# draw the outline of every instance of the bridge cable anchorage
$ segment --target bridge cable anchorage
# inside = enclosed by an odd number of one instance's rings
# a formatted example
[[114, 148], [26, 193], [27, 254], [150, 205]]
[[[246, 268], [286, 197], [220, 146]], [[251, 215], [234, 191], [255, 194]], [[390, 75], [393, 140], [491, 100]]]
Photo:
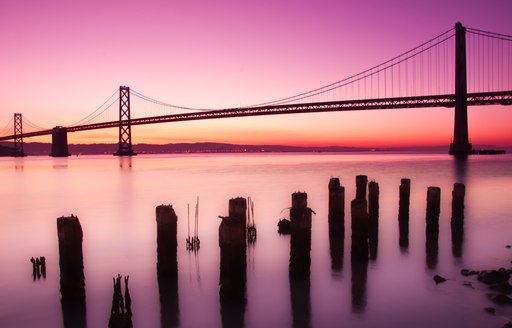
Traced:
[[118, 94], [118, 89], [116, 89], [112, 94], [112, 95], [105, 100], [98, 108], [80, 120], [72, 124], [68, 125], [68, 126], [72, 127], [74, 126], [86, 124], [90, 122], [97, 117], [102, 114], [108, 109], [116, 102], [117, 102], [118, 98], [115, 99], [110, 105], [105, 108], [100, 112], [98, 114], [94, 115], [96, 113], [101, 109], [114, 97]]

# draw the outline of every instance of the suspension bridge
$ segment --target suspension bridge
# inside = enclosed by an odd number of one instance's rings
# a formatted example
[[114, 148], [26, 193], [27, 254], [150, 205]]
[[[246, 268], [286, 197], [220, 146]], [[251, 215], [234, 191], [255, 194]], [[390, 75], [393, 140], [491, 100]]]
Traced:
[[[132, 134], [131, 127], [137, 125], [250, 116], [364, 110], [386, 110], [404, 108], [432, 108], [439, 107], [454, 108], [454, 133], [449, 153], [456, 156], [464, 156], [475, 153], [469, 139], [467, 106], [512, 105], [512, 36], [463, 26], [458, 22], [455, 27], [391, 59], [357, 74], [318, 88], [275, 100], [243, 107], [216, 109], [183, 107], [157, 100], [124, 86], [119, 87], [103, 104], [90, 114], [70, 126], [59, 126], [49, 129], [38, 126], [19, 113], [15, 113], [12, 119], [0, 133], [0, 141], [13, 140], [13, 156], [25, 156], [23, 145], [24, 138], [47, 135], [52, 135], [52, 145], [51, 156], [69, 156], [66, 133], [109, 128], [119, 128], [118, 151], [113, 155], [124, 156], [135, 155], [132, 145]], [[134, 117], [131, 107], [143, 108], [144, 114]], [[25, 125], [31, 131], [22, 131]], [[133, 106], [138, 101], [139, 105]]]

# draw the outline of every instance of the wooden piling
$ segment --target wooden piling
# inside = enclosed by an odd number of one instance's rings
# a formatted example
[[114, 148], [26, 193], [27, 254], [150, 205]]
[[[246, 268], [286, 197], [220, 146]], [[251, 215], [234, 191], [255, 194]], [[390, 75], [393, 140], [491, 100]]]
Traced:
[[352, 220], [351, 225], [352, 231], [351, 252], [351, 256], [352, 260], [357, 260], [368, 261], [368, 237], [369, 219], [367, 209], [367, 204], [366, 200], [360, 199], [354, 199], [351, 203], [351, 210]]
[[156, 207], [157, 237], [157, 273], [159, 278], [168, 277], [173, 277], [177, 278], [177, 217], [172, 205], [160, 205]]
[[369, 223], [368, 238], [369, 252], [369, 256], [371, 260], [377, 260], [378, 240], [378, 234], [379, 202], [379, 187], [378, 183], [374, 181], [370, 181], [368, 185], [368, 207]]
[[219, 290], [221, 318], [223, 326], [230, 326], [243, 327], [246, 304], [246, 228], [247, 199], [239, 197], [229, 200], [229, 217], [223, 217], [219, 229], [220, 265], [220, 286]]
[[290, 217], [292, 234], [294, 229], [305, 230], [311, 230], [311, 224], [312, 210], [307, 207], [307, 193], [303, 192], [296, 192], [292, 194], [292, 206], [290, 209]]
[[365, 200], [366, 200], [366, 191], [368, 179], [366, 175], [357, 175], [356, 178], [356, 199]]
[[405, 220], [409, 220], [410, 197], [410, 192], [411, 180], [407, 178], [403, 178], [402, 177], [401, 182], [399, 189], [399, 220], [401, 221]]
[[430, 186], [432, 187], [428, 187], [427, 194], [427, 198], [426, 221], [426, 230], [427, 234], [432, 234], [438, 235], [439, 229], [440, 199], [441, 201], [441, 189], [438, 187], [434, 187]]
[[344, 235], [345, 225], [344, 221], [345, 211], [345, 188], [341, 184], [339, 178], [331, 178], [328, 185], [329, 193], [329, 212], [328, 216], [329, 228], [329, 244], [331, 259], [331, 268], [334, 272], [341, 271], [343, 267], [344, 243]]
[[329, 193], [329, 209], [328, 213], [329, 225], [333, 225], [334, 229], [338, 228], [343, 229], [344, 227], [345, 203], [344, 205], [345, 197], [345, 188], [341, 184], [339, 178], [331, 178], [328, 185]]
[[290, 210], [291, 231], [290, 248], [289, 276], [293, 326], [296, 327], [308, 327], [310, 324], [310, 275], [311, 257], [310, 253], [311, 249], [311, 223], [312, 211], [307, 204], [307, 194], [304, 192], [297, 192], [292, 194], [292, 206]]
[[245, 247], [246, 239], [246, 223], [247, 199], [239, 197], [237, 198], [229, 199], [229, 217], [222, 217], [222, 221], [219, 227], [219, 245], [221, 248], [225, 246], [228, 247]]
[[83, 232], [78, 217], [71, 215], [71, 216], [57, 218], [57, 224], [59, 251], [60, 283], [61, 302], [63, 317], [64, 327], [86, 327], [85, 279], [84, 274], [82, 246], [83, 238]]
[[78, 217], [72, 215], [68, 217], [61, 217], [57, 219], [57, 225], [59, 245], [59, 259], [62, 300], [79, 301], [85, 299], [85, 285], [83, 267], [83, 255], [82, 250], [83, 232]]

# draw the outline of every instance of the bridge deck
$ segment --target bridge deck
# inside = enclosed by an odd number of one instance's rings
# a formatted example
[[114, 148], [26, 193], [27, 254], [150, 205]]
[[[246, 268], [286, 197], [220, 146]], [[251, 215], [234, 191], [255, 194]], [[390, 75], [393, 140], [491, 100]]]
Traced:
[[[118, 127], [122, 125], [139, 125], [172, 122], [223, 118], [236, 117], [304, 113], [330, 112], [337, 111], [372, 110], [411, 108], [455, 107], [455, 94], [448, 95], [440, 95], [426, 96], [356, 100], [294, 104], [253, 107], [236, 108], [217, 110], [198, 111], [189, 113], [139, 118], [121, 121], [114, 121], [66, 127], [68, 132], [74, 132]], [[512, 91], [501, 91], [503, 92], [471, 93], [467, 94], [467, 106], [496, 105], [512, 105]], [[9, 140], [20, 137], [25, 138], [52, 134], [52, 129], [15, 135], [0, 137], [0, 141]]]

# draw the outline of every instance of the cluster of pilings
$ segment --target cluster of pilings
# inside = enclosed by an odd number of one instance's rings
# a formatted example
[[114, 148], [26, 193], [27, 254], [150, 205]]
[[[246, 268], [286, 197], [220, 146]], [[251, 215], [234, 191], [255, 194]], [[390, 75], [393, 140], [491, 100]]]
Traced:
[[46, 260], [44, 256], [40, 256], [42, 257], [36, 257], [35, 260], [33, 256], [30, 260], [32, 264], [33, 270], [32, 274], [34, 282], [36, 279], [38, 280], [42, 278], [46, 278]]
[[[247, 216], [248, 201], [244, 197], [229, 199], [229, 215], [222, 218], [219, 228], [220, 268], [219, 293], [223, 326], [243, 326], [246, 304]], [[367, 176], [357, 175], [356, 180], [356, 196], [351, 202], [351, 274], [352, 308], [355, 313], [364, 312], [366, 305], [366, 290], [368, 262], [377, 259], [379, 212], [379, 184], [374, 181], [368, 182]], [[310, 325], [310, 284], [312, 209], [308, 207], [306, 192], [296, 192], [291, 195], [290, 221], [290, 249], [289, 276], [293, 321], [295, 327]], [[78, 217], [73, 216], [57, 218], [59, 249], [61, 300], [65, 327], [86, 327], [85, 284], [82, 249], [83, 234]], [[157, 240], [157, 273], [161, 307], [161, 326], [179, 326], [178, 274], [177, 251], [177, 216], [171, 204], [156, 206]], [[338, 178], [331, 178], [329, 182], [329, 239], [333, 273], [341, 270], [343, 265], [343, 249], [345, 229], [345, 189]], [[437, 187], [429, 187], [427, 191], [426, 226], [426, 244], [427, 266], [434, 269], [437, 262], [441, 190]], [[131, 300], [128, 288], [128, 277], [124, 277], [125, 293], [123, 298], [121, 287], [121, 275], [114, 279], [114, 289], [109, 327], [131, 327]], [[465, 186], [461, 183], [455, 183], [452, 195], [452, 235], [453, 255], [458, 258], [462, 253]], [[403, 178], [399, 188], [399, 244], [401, 249], [407, 249], [408, 244], [410, 194], [411, 180]], [[34, 259], [34, 267], [39, 267], [45, 260], [38, 257], [39, 263]]]
[[131, 298], [128, 285], [129, 276], [124, 276], [125, 291], [124, 298], [123, 295], [121, 285], [121, 280], [122, 276], [118, 275], [117, 278], [113, 278], [113, 297], [112, 302], [111, 313], [108, 326], [110, 328], [129, 328], [133, 327], [132, 320], [131, 302]]

